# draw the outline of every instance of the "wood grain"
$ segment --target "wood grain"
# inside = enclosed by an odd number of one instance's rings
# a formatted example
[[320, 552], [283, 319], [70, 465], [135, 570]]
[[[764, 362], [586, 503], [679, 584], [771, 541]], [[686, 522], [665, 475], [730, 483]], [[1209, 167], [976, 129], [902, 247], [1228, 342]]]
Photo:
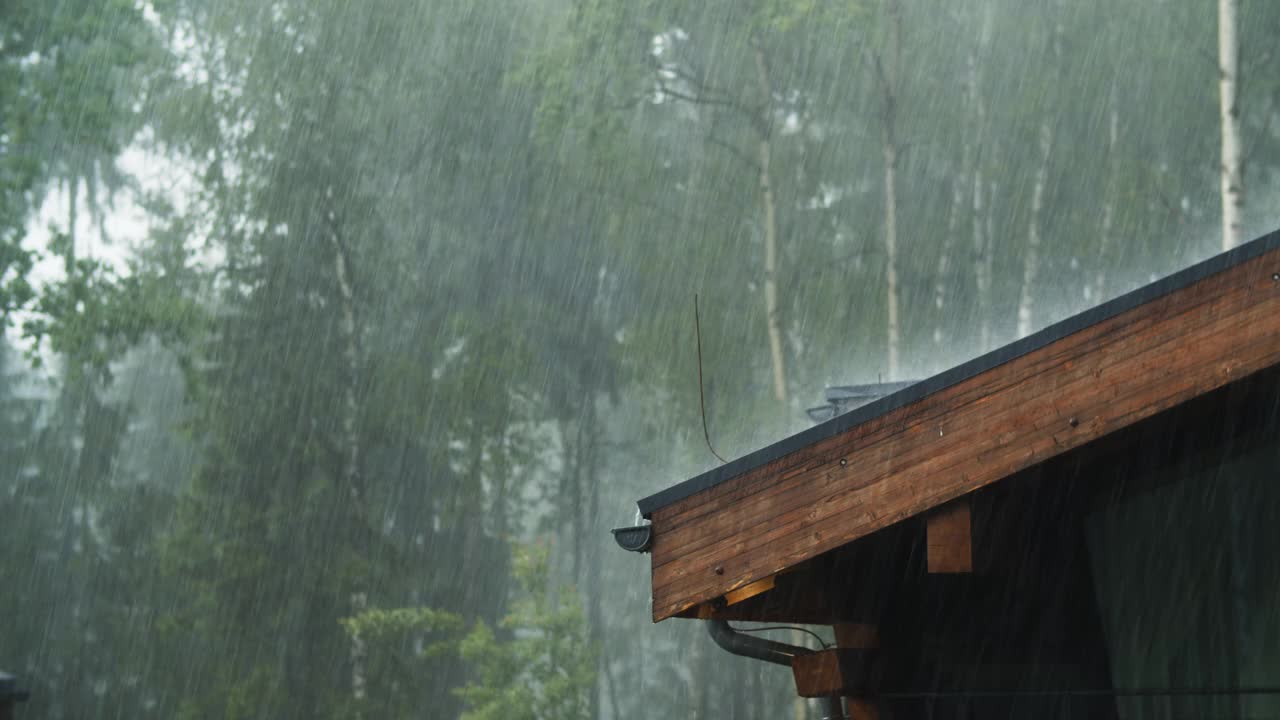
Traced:
[[940, 391], [653, 512], [653, 613], [656, 622], [958, 497], [1280, 361], [1280, 284], [1271, 278], [1280, 268], [1280, 251], [1273, 251], [1078, 331]]

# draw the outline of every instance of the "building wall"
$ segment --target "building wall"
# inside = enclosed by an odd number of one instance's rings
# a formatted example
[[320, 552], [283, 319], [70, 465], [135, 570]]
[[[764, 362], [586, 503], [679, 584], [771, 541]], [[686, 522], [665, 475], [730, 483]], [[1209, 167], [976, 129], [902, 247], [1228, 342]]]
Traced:
[[[1280, 439], [1273, 418], [1266, 418], [1242, 439], [1226, 440], [1210, 431], [1203, 447], [1170, 465], [1143, 471], [1124, 466], [1109, 473], [1120, 495], [1088, 515], [1085, 524], [1095, 587], [1108, 647], [1114, 685], [1119, 688], [1170, 688], [1280, 685], [1280, 493]], [[1280, 718], [1280, 695], [1238, 697], [1127, 698], [1116, 702], [1121, 719], [1231, 717]]]

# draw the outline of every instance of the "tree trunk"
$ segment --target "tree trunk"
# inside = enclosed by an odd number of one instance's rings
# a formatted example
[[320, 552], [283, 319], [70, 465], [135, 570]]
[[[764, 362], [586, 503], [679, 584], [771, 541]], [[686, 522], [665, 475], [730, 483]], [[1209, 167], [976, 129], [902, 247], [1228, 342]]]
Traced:
[[569, 506], [568, 516], [571, 523], [571, 542], [572, 546], [570, 571], [575, 583], [581, 582], [583, 570], [583, 555], [586, 539], [582, 485], [582, 474], [585, 455], [586, 424], [580, 416], [578, 422], [574, 424], [574, 439], [571, 446], [567, 444], [568, 430], [568, 421], [564, 422], [566, 429], [563, 434], [566, 439], [564, 452]]
[[[985, 225], [986, 253], [984, 259], [984, 273], [988, 290], [988, 306], [994, 308], [994, 302], [991, 298], [994, 281], [994, 261], [996, 230], [996, 203], [1000, 196], [1000, 182], [991, 179], [988, 183], [988, 191], [986, 195], [986, 214]], [[994, 333], [990, 323], [991, 318], [989, 313], [987, 319], [987, 324], [983, 329], [983, 343], [989, 350], [995, 346]]]
[[72, 280], [75, 270], [77, 234], [76, 227], [78, 220], [78, 209], [79, 177], [72, 177], [68, 182], [68, 218], [67, 241], [67, 251], [64, 257], [64, 266], [68, 283]]
[[899, 315], [899, 294], [897, 268], [897, 216], [896, 179], [898, 156], [891, 130], [887, 125], [882, 136], [884, 163], [884, 195], [885, 201], [884, 236], [886, 255], [886, 277], [888, 380], [894, 381], [898, 378], [900, 336]]
[[[973, 269], [978, 321], [979, 352], [986, 352], [991, 346], [991, 275], [990, 238], [994, 236], [992, 225], [993, 220], [989, 206], [994, 198], [989, 198], [984, 211], [984, 154], [989, 153], [994, 145], [993, 139], [988, 137], [985, 102], [979, 85], [980, 77], [977, 73], [978, 59], [971, 54], [974, 70], [972, 79], [973, 111], [979, 147], [972, 169], [972, 233]], [[995, 14], [991, 5], [987, 4], [984, 15], [979, 47], [983, 53], [990, 44]]]
[[1033, 326], [1034, 287], [1038, 279], [1041, 242], [1041, 216], [1043, 209], [1045, 188], [1048, 178], [1048, 167], [1053, 141], [1053, 130], [1047, 116], [1041, 123], [1039, 134], [1040, 156], [1040, 163], [1035, 176], [1032, 193], [1031, 217], [1028, 228], [1027, 245], [1025, 250], [1022, 285], [1017, 315], [1017, 334], [1019, 338], [1025, 337], [1031, 333]]
[[[589, 387], [585, 403], [588, 408], [581, 421], [588, 424], [586, 442], [585, 471], [579, 475], [587, 485], [586, 491], [585, 542], [587, 537], [594, 539], [604, 534], [604, 529], [598, 526], [600, 514], [600, 473], [598, 468], [600, 456], [600, 426], [596, 419], [594, 389]], [[592, 542], [584, 548], [586, 568], [586, 576], [582, 581], [581, 587], [585, 589], [586, 613], [589, 638], [593, 647], [602, 648], [607, 647], [601, 598], [603, 588], [600, 543]], [[598, 681], [591, 690], [589, 716], [593, 718], [600, 717], [600, 696], [602, 685]], [[607, 658], [602, 658], [603, 673], [608, 674]]]
[[1219, 38], [1219, 80], [1221, 127], [1221, 169], [1220, 178], [1222, 201], [1222, 249], [1227, 250], [1239, 244], [1242, 238], [1243, 197], [1242, 150], [1240, 112], [1238, 100], [1239, 83], [1238, 0], [1218, 0]]
[[1108, 260], [1107, 256], [1113, 241], [1116, 194], [1118, 190], [1118, 178], [1119, 164], [1117, 160], [1118, 142], [1118, 88], [1113, 79], [1109, 95], [1108, 138], [1108, 178], [1102, 210], [1099, 244], [1097, 256], [1099, 261], [1094, 283], [1089, 299], [1092, 304], [1098, 304], [1105, 300]]
[[[974, 175], [974, 142], [981, 132], [981, 123], [976, 123], [974, 127], [962, 132], [960, 160], [959, 167], [952, 179], [952, 195], [948, 215], [948, 228], [940, 251], [936, 273], [934, 301], [936, 319], [933, 340], [937, 346], [947, 341], [945, 308], [947, 301], [949, 275], [951, 271], [951, 256], [960, 232], [960, 218], [964, 210], [967, 183], [972, 182]], [[963, 102], [965, 114], [979, 116], [978, 81], [978, 46], [974, 45], [967, 59], [967, 76]], [[971, 220], [976, 223], [980, 221], [976, 213]]]
[[[339, 296], [338, 328], [343, 341], [342, 354], [343, 367], [340, 442], [343, 463], [342, 480], [351, 503], [355, 523], [363, 522], [365, 500], [360, 472], [361, 452], [358, 433], [359, 410], [357, 389], [359, 355], [354, 292], [348, 258], [339, 236], [334, 215], [330, 212], [329, 218], [330, 228], [329, 236], [334, 256], [334, 266]], [[366, 696], [366, 670], [365, 665], [367, 649], [363, 638], [356, 633], [351, 639], [350, 655], [352, 696], [359, 704]], [[357, 614], [368, 607], [368, 590], [358, 586], [351, 590], [349, 601], [352, 615]], [[363, 538], [363, 533], [355, 530], [353, 539]], [[355, 548], [360, 553], [364, 548]]]
[[986, 218], [983, 213], [983, 197], [984, 181], [981, 166], [974, 169], [972, 201], [973, 225], [972, 229], [973, 243], [973, 270], [979, 329], [980, 346], [979, 353], [989, 350], [990, 336], [990, 281], [986, 271], [988, 250], [985, 229]]
[[343, 458], [342, 476], [350, 498], [361, 509], [364, 501], [360, 469], [361, 452], [358, 434], [358, 416], [359, 412], [357, 391], [358, 373], [358, 343], [356, 327], [354, 291], [351, 281], [347, 259], [337, 237], [335, 233], [331, 236], [335, 254], [335, 269], [340, 297], [340, 309], [339, 328], [343, 341], [343, 371], [341, 438]]
[[766, 319], [772, 369], [772, 380], [775, 399], [784, 404], [788, 400], [782, 330], [779, 315], [779, 306], [777, 280], [778, 268], [778, 233], [776, 201], [772, 185], [771, 170], [772, 89], [763, 48], [758, 41], [753, 48], [762, 107], [759, 119], [760, 138], [758, 144], [759, 185], [764, 225], [763, 230], [765, 249], [764, 284]]
[[959, 219], [964, 203], [965, 190], [964, 185], [970, 178], [967, 171], [969, 147], [967, 139], [961, 154], [960, 169], [952, 177], [952, 197], [948, 212], [947, 230], [939, 254], [935, 275], [934, 298], [935, 324], [933, 335], [934, 345], [941, 345], [947, 339], [944, 329], [946, 325], [945, 307], [947, 303], [948, 285], [948, 275], [950, 271], [952, 249], [959, 231]]
[[974, 267], [979, 311], [979, 331], [980, 351], [986, 352], [993, 348], [994, 336], [992, 326], [992, 298], [995, 226], [995, 202], [998, 197], [999, 185], [995, 180], [987, 182], [984, 189], [982, 171], [978, 170], [975, 180], [974, 197], [975, 215], [981, 217], [974, 227], [975, 257]]
[[884, 160], [884, 238], [886, 257], [886, 317], [887, 369], [888, 381], [898, 379], [900, 342], [898, 270], [897, 261], [898, 227], [896, 174], [898, 169], [899, 151], [895, 137], [897, 104], [897, 73], [900, 60], [901, 18], [896, 0], [890, 0], [888, 7], [890, 19], [887, 58], [883, 63], [876, 61], [883, 100], [882, 119], [882, 152]]
[[[1039, 131], [1040, 163], [1035, 176], [1032, 193], [1031, 215], [1028, 228], [1027, 245], [1025, 250], [1022, 285], [1017, 314], [1017, 336], [1021, 338], [1030, 334], [1034, 326], [1033, 317], [1035, 290], [1038, 279], [1042, 238], [1042, 217], [1051, 156], [1054, 142], [1053, 113], [1047, 107], [1043, 111]], [[1062, 60], [1062, 41], [1063, 29], [1062, 20], [1059, 16], [1054, 22], [1051, 38], [1051, 50], [1055, 66], [1060, 72]], [[1060, 11], [1060, 7], [1055, 7], [1055, 11]]]

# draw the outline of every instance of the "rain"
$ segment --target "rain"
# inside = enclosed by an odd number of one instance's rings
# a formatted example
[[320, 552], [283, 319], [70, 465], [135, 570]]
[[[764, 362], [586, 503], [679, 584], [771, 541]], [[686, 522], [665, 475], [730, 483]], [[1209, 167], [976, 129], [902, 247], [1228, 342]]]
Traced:
[[[654, 620], [650, 556], [620, 550], [609, 530], [643, 524], [636, 501], [852, 410], [866, 388], [903, 389], [1280, 228], [1280, 4], [1245, 0], [845, 0], [0, 0], [0, 718], [177, 718], [561, 720], [657, 718], [821, 720], [825, 705], [798, 697], [791, 672], [717, 648], [699, 619]], [[1038, 496], [1047, 511], [1081, 507], [1084, 555], [1064, 561], [1090, 597], [1106, 662], [1095, 675], [1110, 688], [1153, 688], [1151, 695], [1053, 707], [1066, 718], [1104, 706], [1112, 718], [1276, 717], [1280, 693], [1159, 696], [1160, 689], [1280, 686], [1280, 569], [1275, 559], [1276, 384], [1248, 384], [1251, 430], [1202, 436], [1166, 417], [1141, 434], [1142, 451], [1095, 474], [1065, 460], [1018, 476], [1082, 478], [1106, 503], [1058, 486]], [[887, 703], [877, 717], [991, 717], [978, 705]], [[831, 625], [787, 626], [758, 636], [815, 650], [835, 642]], [[1192, 410], [1217, 418], [1212, 398]], [[1141, 485], [1156, 467], [1167, 482]]]

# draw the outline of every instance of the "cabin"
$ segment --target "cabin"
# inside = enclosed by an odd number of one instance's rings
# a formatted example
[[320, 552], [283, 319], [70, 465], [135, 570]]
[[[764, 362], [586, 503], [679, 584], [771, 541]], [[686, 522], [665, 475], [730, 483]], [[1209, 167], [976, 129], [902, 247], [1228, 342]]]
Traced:
[[[827, 718], [1261, 718], [1280, 714], [1280, 237], [1280, 231], [1226, 252], [931, 378], [898, 387], [870, 402], [841, 403], [857, 393], [837, 393], [830, 408], [813, 412], [818, 425], [637, 502], [647, 524], [613, 531], [624, 549], [651, 553], [653, 621], [704, 621], [713, 641], [727, 651], [790, 667], [798, 695], [818, 699]], [[740, 623], [831, 625], [831, 647], [801, 647], [737, 631]]]

